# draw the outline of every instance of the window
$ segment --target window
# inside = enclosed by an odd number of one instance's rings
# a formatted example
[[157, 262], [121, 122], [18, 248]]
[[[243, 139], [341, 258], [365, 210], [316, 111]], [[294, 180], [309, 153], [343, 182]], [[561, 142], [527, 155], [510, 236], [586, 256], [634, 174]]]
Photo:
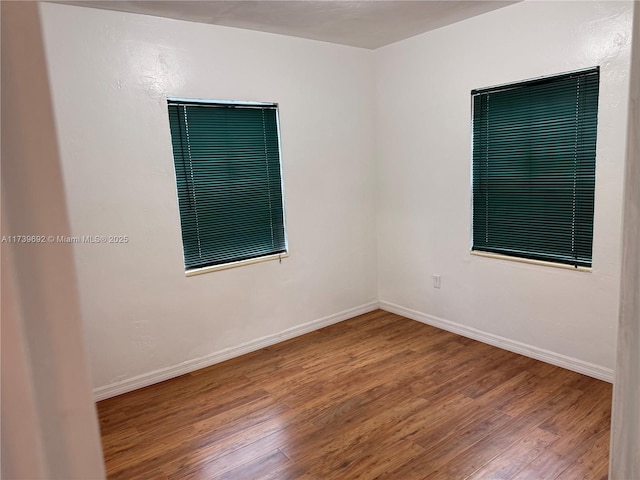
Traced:
[[279, 258], [287, 253], [282, 188], [277, 105], [194, 101], [169, 98], [168, 105], [183, 243], [184, 262], [187, 273], [201, 273], [203, 268], [249, 262], [258, 259]]
[[588, 70], [513, 84], [472, 91], [473, 113], [473, 227], [472, 250], [571, 265], [577, 267], [591, 267], [592, 253], [597, 115], [599, 82], [599, 67]]

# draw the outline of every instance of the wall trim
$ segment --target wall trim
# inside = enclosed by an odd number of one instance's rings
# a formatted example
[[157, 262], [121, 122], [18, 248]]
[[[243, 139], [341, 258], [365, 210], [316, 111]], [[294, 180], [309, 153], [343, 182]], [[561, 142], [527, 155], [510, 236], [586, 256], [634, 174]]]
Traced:
[[380, 309], [472, 339], [564, 368], [611, 383], [613, 383], [614, 374], [612, 369], [496, 335], [385, 301], [374, 301], [315, 320], [291, 328], [204, 356], [100, 387], [94, 388], [93, 393], [95, 401], [99, 401], [145, 387], [261, 349], [275, 344], [375, 310]]
[[163, 368], [127, 379], [93, 389], [94, 401], [99, 401], [170, 379], [254, 351], [325, 327], [378, 309], [380, 305], [376, 300], [368, 303], [352, 308], [315, 320], [263, 337], [201, 357], [186, 361], [179, 364]]
[[403, 316], [413, 320], [433, 326], [466, 337], [551, 364], [611, 383], [613, 383], [614, 374], [612, 369], [564, 355], [490, 333], [427, 314], [385, 301], [380, 301], [379, 308], [383, 310]]

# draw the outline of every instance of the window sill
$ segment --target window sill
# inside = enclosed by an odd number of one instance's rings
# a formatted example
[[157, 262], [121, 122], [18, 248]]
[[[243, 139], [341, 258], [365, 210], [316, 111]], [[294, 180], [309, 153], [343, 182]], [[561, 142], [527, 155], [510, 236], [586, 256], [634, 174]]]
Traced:
[[592, 272], [592, 267], [573, 266], [559, 263], [517, 257], [473, 250], [469, 254], [476, 256], [499, 259], [504, 260], [537, 265], [546, 266], [582, 272]]
[[186, 271], [184, 276], [189, 277], [222, 270], [248, 265], [273, 260], [277, 260], [288, 257], [290, 253], [286, 252], [285, 253], [273, 254], [241, 261], [199, 268]]

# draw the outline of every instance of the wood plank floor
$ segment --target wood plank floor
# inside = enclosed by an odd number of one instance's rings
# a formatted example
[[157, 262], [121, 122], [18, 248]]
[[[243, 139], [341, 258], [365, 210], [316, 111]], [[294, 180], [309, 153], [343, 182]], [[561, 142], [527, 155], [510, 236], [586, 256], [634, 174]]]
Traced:
[[275, 480], [438, 479], [596, 480], [607, 478], [611, 398], [610, 384], [430, 327], [384, 311], [376, 311], [205, 369], [98, 403], [106, 465], [109, 479], [271, 479]]

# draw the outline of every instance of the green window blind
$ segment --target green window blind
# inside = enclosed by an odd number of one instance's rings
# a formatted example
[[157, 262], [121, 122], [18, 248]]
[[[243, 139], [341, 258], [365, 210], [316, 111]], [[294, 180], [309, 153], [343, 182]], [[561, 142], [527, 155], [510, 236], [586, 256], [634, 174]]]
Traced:
[[588, 70], [509, 85], [472, 91], [473, 113], [473, 250], [579, 266], [592, 266], [592, 254], [596, 139], [599, 81], [599, 67]]
[[168, 105], [178, 196], [185, 266], [187, 270], [251, 259], [286, 252], [286, 244], [277, 113], [276, 105], [255, 105], [210, 103], [169, 100]]

